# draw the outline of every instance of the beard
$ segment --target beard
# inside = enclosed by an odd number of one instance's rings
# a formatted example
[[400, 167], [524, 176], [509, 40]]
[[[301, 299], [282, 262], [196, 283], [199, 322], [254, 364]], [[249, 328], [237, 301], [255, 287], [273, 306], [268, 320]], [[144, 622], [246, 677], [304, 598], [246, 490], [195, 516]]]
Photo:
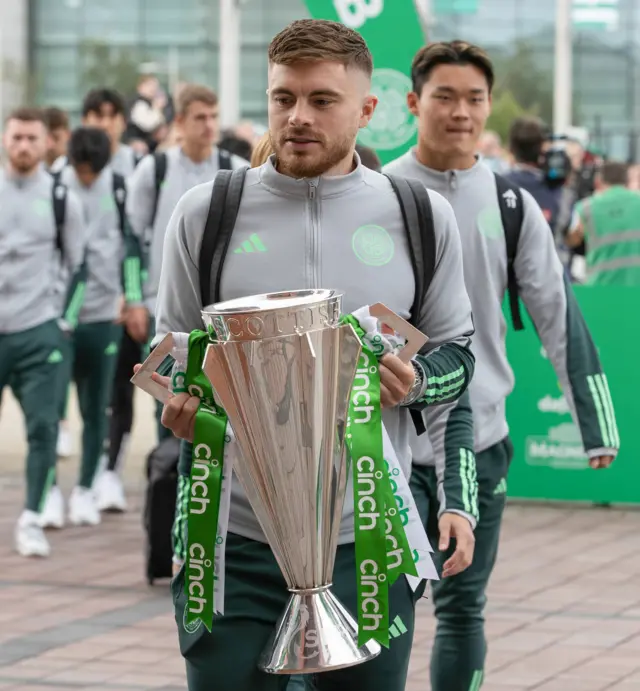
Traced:
[[[352, 150], [357, 133], [357, 128], [352, 132], [346, 132], [332, 140], [328, 140], [325, 136], [303, 128], [290, 128], [275, 137], [270, 133], [272, 146], [275, 153], [279, 172], [295, 178], [313, 178], [318, 177], [334, 167], [347, 157]], [[309, 151], [296, 151], [288, 145], [289, 138], [305, 138], [317, 141]]]
[[10, 162], [11, 166], [15, 171], [21, 175], [25, 175], [33, 171], [38, 166], [39, 162], [36, 158], [27, 154], [21, 154], [10, 158]]

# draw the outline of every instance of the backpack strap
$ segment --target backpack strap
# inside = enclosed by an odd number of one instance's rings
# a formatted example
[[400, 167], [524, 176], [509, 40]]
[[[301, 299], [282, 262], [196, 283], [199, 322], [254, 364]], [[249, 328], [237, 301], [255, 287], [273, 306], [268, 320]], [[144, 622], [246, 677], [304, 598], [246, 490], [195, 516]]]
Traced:
[[223, 149], [218, 149], [218, 158], [219, 170], [233, 170], [231, 156], [229, 152]]
[[498, 201], [505, 237], [507, 257], [507, 286], [511, 318], [514, 330], [519, 331], [524, 330], [524, 324], [522, 320], [520, 308], [518, 283], [515, 271], [515, 262], [524, 215], [522, 192], [519, 186], [512, 183], [500, 175], [494, 173], [496, 181]]
[[[433, 211], [428, 191], [423, 184], [415, 180], [402, 178], [387, 174], [399, 202], [407, 234], [415, 282], [415, 294], [409, 322], [416, 326], [421, 313], [424, 301], [435, 272], [436, 247]], [[419, 436], [427, 431], [421, 411], [409, 409], [416, 431]]]
[[[218, 172], [215, 177], [212, 189], [211, 201], [203, 233], [199, 259], [200, 294], [203, 308], [219, 300], [220, 286], [223, 265], [237, 217], [243, 192], [247, 168], [243, 167], [234, 171], [226, 169]], [[215, 279], [212, 292], [212, 280], [215, 276]]]
[[114, 172], [113, 175], [113, 195], [118, 214], [120, 232], [124, 237], [126, 228], [125, 225], [126, 214], [125, 210], [126, 204], [126, 188], [124, 176]]
[[145, 158], [145, 154], [139, 152], [134, 149], [132, 152], [134, 169], [136, 168], [141, 161]]
[[56, 247], [62, 257], [64, 254], [64, 249], [63, 234], [66, 212], [67, 188], [61, 181], [61, 171], [53, 173], [52, 202], [56, 231]]
[[415, 280], [415, 296], [411, 311], [410, 323], [416, 326], [421, 313], [425, 295], [427, 293], [435, 271], [436, 244], [433, 212], [429, 195], [427, 189], [418, 181], [386, 174], [394, 190], [399, 202], [408, 239]]
[[160, 192], [166, 175], [167, 167], [167, 156], [165, 152], [155, 152], [153, 156], [155, 168], [154, 179], [154, 200], [152, 214], [150, 224], [152, 229], [155, 223], [158, 208]]

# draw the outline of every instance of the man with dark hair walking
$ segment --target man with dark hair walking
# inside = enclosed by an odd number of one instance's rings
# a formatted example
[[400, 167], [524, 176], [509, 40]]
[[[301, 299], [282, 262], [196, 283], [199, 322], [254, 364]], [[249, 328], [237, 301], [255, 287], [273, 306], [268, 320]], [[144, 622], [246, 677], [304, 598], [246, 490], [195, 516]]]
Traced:
[[[79, 311], [77, 328], [67, 337], [67, 378], [75, 382], [83, 424], [81, 468], [78, 482], [69, 500], [69, 519], [75, 525], [96, 525], [101, 521], [95, 495], [92, 489], [106, 433], [107, 413], [121, 333], [119, 318], [121, 294], [125, 296], [126, 306], [131, 313], [147, 313], [142, 304], [142, 288], [140, 268], [141, 251], [139, 242], [132, 232], [125, 214], [126, 188], [124, 178], [113, 171], [110, 165], [111, 143], [107, 134], [102, 129], [81, 127], [73, 131], [69, 144], [69, 164], [62, 172], [62, 180], [81, 199], [87, 229], [86, 282], [78, 291], [76, 298]], [[63, 499], [56, 484], [50, 491], [42, 521], [45, 526], [63, 527]], [[132, 321], [144, 325], [144, 315]]]
[[[430, 444], [432, 433], [412, 439], [413, 463], [411, 486], [425, 524], [434, 526], [444, 486], [436, 470], [464, 457], [463, 472], [451, 486], [458, 492], [448, 492], [447, 507], [452, 501], [472, 519], [473, 502], [469, 492], [469, 479], [477, 475], [478, 488], [476, 542], [472, 566], [458, 574], [448, 576], [445, 562], [444, 579], [432, 584], [438, 626], [431, 662], [431, 686], [434, 691], [477, 691], [483, 682], [486, 651], [484, 612], [487, 585], [497, 557], [500, 528], [506, 499], [507, 475], [513, 453], [504, 407], [514, 382], [505, 347], [506, 324], [501, 307], [509, 287], [514, 323], [519, 327], [518, 292], [525, 304], [558, 377], [581, 434], [590, 468], [608, 468], [616, 455], [619, 444], [612, 402], [596, 349], [560, 262], [547, 221], [532, 196], [494, 173], [476, 158], [477, 145], [490, 112], [494, 72], [489, 56], [480, 47], [461, 41], [431, 43], [416, 54], [412, 66], [413, 89], [408, 96], [409, 109], [418, 117], [418, 146], [384, 168], [386, 172], [413, 178], [441, 194], [451, 202], [460, 228], [464, 261], [464, 275], [473, 308], [475, 331], [471, 346], [476, 358], [476, 374], [469, 387], [470, 409], [463, 397], [441, 422], [445, 443]], [[449, 558], [453, 550], [446, 535], [438, 541], [441, 563]]]
[[132, 147], [121, 142], [126, 128], [126, 105], [123, 96], [116, 90], [104, 88], [90, 90], [84, 98], [82, 109], [82, 124], [87, 127], [93, 127], [101, 129], [109, 136], [111, 151], [110, 167], [115, 173], [127, 178], [132, 174], [139, 160], [138, 156]]

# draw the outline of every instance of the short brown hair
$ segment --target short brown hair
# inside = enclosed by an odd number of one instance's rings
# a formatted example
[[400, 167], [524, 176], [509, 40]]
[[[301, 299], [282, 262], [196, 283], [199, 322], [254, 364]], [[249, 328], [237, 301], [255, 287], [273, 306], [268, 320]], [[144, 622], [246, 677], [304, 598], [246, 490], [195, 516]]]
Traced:
[[273, 38], [268, 48], [268, 59], [270, 64], [290, 65], [299, 62], [308, 62], [329, 61], [341, 63], [346, 67], [356, 67], [371, 76], [373, 69], [373, 61], [371, 53], [366, 43], [360, 34], [338, 22], [316, 19], [305, 19], [292, 22]]
[[186, 84], [180, 90], [177, 100], [177, 112], [182, 115], [185, 115], [190, 105], [197, 102], [210, 106], [214, 106], [218, 105], [218, 96], [213, 90], [206, 86], [195, 84]]
[[433, 69], [439, 65], [472, 65], [483, 73], [487, 81], [489, 93], [492, 91], [495, 79], [493, 65], [487, 53], [479, 46], [460, 40], [455, 40], [448, 42], [436, 42], [428, 44], [419, 50], [413, 60], [411, 69], [412, 87], [415, 93], [420, 94], [424, 84], [428, 81]]
[[17, 120], [23, 122], [41, 122], [46, 128], [46, 124], [43, 111], [41, 109], [33, 107], [20, 107], [13, 110], [6, 119], [6, 123], [12, 120]]
[[626, 186], [628, 183], [628, 177], [629, 167], [626, 163], [615, 161], [607, 161], [602, 164], [599, 171], [600, 178], [605, 185], [621, 185]]
[[45, 124], [49, 132], [51, 132], [62, 129], [69, 130], [70, 128], [69, 118], [67, 112], [57, 107], [52, 107], [44, 108], [43, 113]]
[[539, 118], [534, 116], [522, 116], [513, 120], [509, 133], [509, 146], [510, 150], [517, 162], [526, 163], [536, 165], [539, 161], [542, 151], [544, 142], [548, 139], [549, 133], [547, 128], [543, 121]]

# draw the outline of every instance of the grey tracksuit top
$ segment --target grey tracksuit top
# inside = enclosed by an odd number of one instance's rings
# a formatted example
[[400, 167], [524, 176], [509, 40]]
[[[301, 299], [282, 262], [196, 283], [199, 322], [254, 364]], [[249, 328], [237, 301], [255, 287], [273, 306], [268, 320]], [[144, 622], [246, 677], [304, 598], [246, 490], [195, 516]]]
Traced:
[[142, 302], [139, 261], [139, 250], [137, 254], [137, 265], [123, 268], [123, 262], [131, 259], [136, 265], [135, 252], [128, 252], [121, 228], [114, 196], [113, 179], [113, 170], [109, 164], [102, 172], [91, 187], [86, 187], [80, 183], [72, 166], [65, 166], [60, 179], [81, 200], [87, 239], [87, 252], [86, 257], [88, 274], [82, 307], [78, 319], [79, 323], [95, 323], [115, 320], [118, 315], [120, 299], [124, 291], [128, 305], [138, 305]]
[[[222, 270], [221, 299], [226, 300], [254, 294], [298, 288], [332, 288], [344, 293], [343, 308], [346, 313], [368, 304], [382, 302], [406, 319], [414, 301], [414, 276], [400, 207], [387, 178], [362, 166], [356, 156], [358, 166], [349, 175], [298, 180], [277, 173], [272, 159], [248, 172], [237, 221]], [[416, 408], [456, 398], [464, 391], [473, 372], [473, 360], [467, 345], [473, 329], [469, 299], [465, 290], [459, 237], [452, 208], [439, 194], [430, 193], [436, 228], [436, 270], [417, 324], [430, 338], [423, 355], [417, 358], [426, 373], [429, 387]], [[204, 225], [210, 204], [212, 182], [192, 189], [178, 203], [167, 230], [157, 306], [157, 342], [170, 331], [185, 332], [202, 328], [198, 260]], [[239, 484], [234, 477], [229, 530], [254, 540], [266, 540]], [[407, 409], [396, 408], [383, 411], [383, 420], [407, 476], [410, 471], [409, 427], [413, 425]], [[342, 543], [353, 541], [353, 490], [347, 489], [340, 539]]]
[[64, 228], [62, 228], [62, 256], [57, 247], [56, 227], [52, 201], [54, 180], [41, 165], [30, 177], [20, 177], [9, 171], [0, 171], [0, 207], [2, 211], [0, 222], [0, 334], [14, 333], [26, 330], [61, 316], [63, 306], [60, 294], [60, 277], [62, 265], [69, 282], [82, 262], [85, 240], [84, 225], [80, 200], [70, 191], [67, 196]]
[[[177, 146], [166, 150], [167, 165], [166, 172], [157, 202], [157, 210], [152, 229], [151, 225], [155, 199], [155, 161], [153, 156], [147, 156], [139, 165], [129, 181], [129, 189], [127, 212], [135, 234], [150, 245], [148, 261], [148, 277], [144, 287], [145, 304], [152, 315], [154, 315], [162, 262], [162, 254], [165, 234], [169, 220], [179, 200], [187, 191], [200, 184], [211, 181], [219, 169], [219, 152], [216, 147], [205, 161], [197, 163], [184, 154], [181, 147]], [[237, 156], [231, 155], [232, 168], [248, 167], [248, 162]]]
[[[443, 195], [452, 204], [459, 227], [464, 257], [464, 275], [473, 309], [475, 333], [472, 339], [472, 350], [476, 358], [476, 372], [469, 389], [475, 432], [475, 453], [492, 447], [509, 433], [504, 404], [514, 385], [514, 376], [507, 358], [505, 339], [507, 324], [502, 310], [507, 286], [507, 255], [494, 174], [480, 161], [468, 170], [435, 171], [421, 164], [412, 150], [385, 167], [385, 172], [421, 180], [426, 187]], [[561, 384], [573, 415], [580, 429], [585, 449], [591, 457], [607, 453], [615, 455], [618, 444], [617, 433], [609, 434], [607, 429], [616, 429], [606, 380], [597, 352], [558, 257], [552, 234], [541, 210], [531, 195], [522, 189], [524, 216], [515, 263], [519, 292]], [[413, 440], [414, 463], [444, 465], [444, 449], [440, 443], [435, 459], [427, 434]], [[456, 455], [455, 445], [450, 445], [450, 452]]]

